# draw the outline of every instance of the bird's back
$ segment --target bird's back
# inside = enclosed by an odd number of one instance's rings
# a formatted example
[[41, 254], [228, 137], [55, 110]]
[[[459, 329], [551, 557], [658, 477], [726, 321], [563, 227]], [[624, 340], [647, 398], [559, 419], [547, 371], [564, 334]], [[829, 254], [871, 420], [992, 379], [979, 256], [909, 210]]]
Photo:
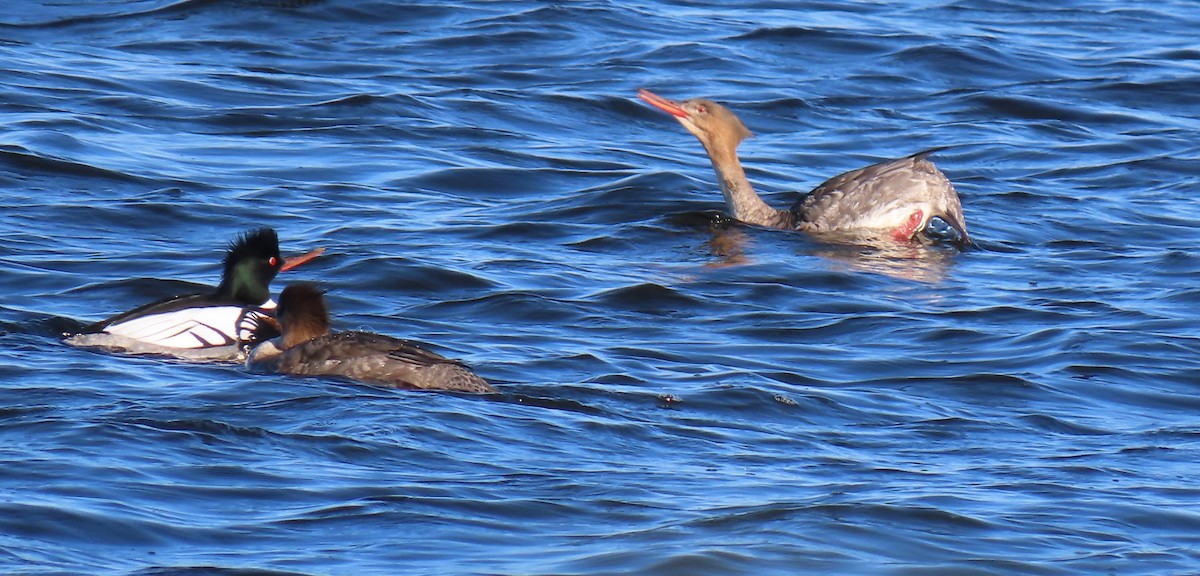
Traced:
[[412, 389], [434, 389], [481, 393], [495, 392], [494, 388], [464, 365], [427, 350], [410, 341], [377, 334], [361, 332], [343, 332], [316, 337], [286, 350], [280, 360], [278, 371], [291, 374], [339, 376], [373, 384]]
[[961, 222], [961, 207], [957, 193], [948, 179], [927, 157], [934, 149], [906, 157], [882, 162], [838, 175], [826, 181], [806, 195], [791, 209], [797, 229], [815, 232], [840, 232], [891, 228], [908, 217], [914, 209], [927, 205], [947, 205], [956, 211]]

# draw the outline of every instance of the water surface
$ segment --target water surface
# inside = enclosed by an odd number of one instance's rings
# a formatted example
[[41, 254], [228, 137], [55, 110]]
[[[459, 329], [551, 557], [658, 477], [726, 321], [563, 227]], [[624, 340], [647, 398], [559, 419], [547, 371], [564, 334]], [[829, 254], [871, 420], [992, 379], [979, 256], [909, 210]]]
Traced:
[[[21, 574], [1064, 574], [1182, 574], [1200, 565], [1200, 435], [1197, 225], [1200, 8], [1189, 2], [1013, 1], [801, 2], [650, 2], [59, 1], [24, 1], [0, 6], [0, 56], [6, 95], [0, 102], [0, 376], [0, 567]], [[111, 356], [62, 346], [60, 333], [197, 284], [216, 285], [222, 248], [239, 232], [262, 224], [278, 228], [286, 254], [324, 245], [325, 257], [278, 280], [322, 282], [340, 326], [415, 338], [468, 363], [504, 391], [495, 398], [395, 391], [334, 381], [249, 374], [237, 367]], [[674, 121], [635, 99], [640, 86], [671, 97], [706, 96], [728, 104], [756, 135], [739, 150], [763, 197], [780, 208], [833, 174], [934, 146], [951, 146], [933, 158], [957, 185], [977, 250], [863, 248], [825, 244], [799, 234], [722, 224], [720, 196], [701, 146]]]

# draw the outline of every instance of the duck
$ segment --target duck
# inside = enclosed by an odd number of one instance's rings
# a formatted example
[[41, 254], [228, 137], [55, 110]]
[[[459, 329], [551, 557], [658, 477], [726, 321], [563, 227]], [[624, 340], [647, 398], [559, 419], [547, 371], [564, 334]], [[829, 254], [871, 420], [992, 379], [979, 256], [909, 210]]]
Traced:
[[719, 103], [703, 98], [674, 101], [642, 88], [638, 90], [639, 98], [654, 107], [671, 115], [701, 142], [711, 161], [728, 210], [734, 219], [757, 226], [803, 231], [830, 238], [874, 239], [887, 238], [902, 242], [921, 241], [941, 241], [965, 247], [971, 243], [958, 194], [950, 180], [929, 160], [929, 156], [942, 149], [931, 149], [900, 158], [883, 161], [830, 178], [803, 196], [789, 209], [774, 209], [760, 198], [747, 177], [737, 154], [738, 145], [753, 134], [734, 113]]
[[363, 331], [335, 332], [331, 330], [329, 313], [322, 290], [310, 283], [289, 284], [280, 294], [276, 315], [282, 335], [262, 341], [252, 348], [245, 361], [246, 368], [252, 372], [312, 376], [335, 376], [367, 384], [410, 390], [435, 390], [485, 394], [497, 392], [495, 388], [460, 361], [448, 359], [409, 340]]
[[293, 269], [316, 258], [325, 249], [319, 248], [298, 256], [285, 259], [281, 256], [277, 232], [268, 226], [240, 233], [229, 245], [224, 256], [221, 282], [212, 292], [180, 295], [149, 303], [89, 325], [76, 333], [66, 335], [65, 342], [70, 345], [120, 353], [161, 355], [193, 360], [238, 361], [243, 356], [246, 342], [257, 333], [262, 334], [276, 324], [271, 314], [276, 305], [270, 297], [269, 285], [279, 272]]

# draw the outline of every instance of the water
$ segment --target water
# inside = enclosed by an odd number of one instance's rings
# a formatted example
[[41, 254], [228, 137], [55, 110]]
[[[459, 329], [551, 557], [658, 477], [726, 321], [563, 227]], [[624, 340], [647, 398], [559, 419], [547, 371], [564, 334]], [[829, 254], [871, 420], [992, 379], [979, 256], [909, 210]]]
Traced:
[[[1197, 116], [1200, 8], [1189, 2], [914, 0], [906, 2], [635, 2], [77, 1], [10, 2], [0, 9], [0, 57], [6, 94], [0, 103], [0, 262], [0, 566], [19, 574], [1039, 574], [1184, 574], [1200, 567], [1198, 256], [1200, 165]], [[317, 280], [327, 287], [337, 325], [420, 339], [470, 364], [504, 391], [498, 398], [404, 392], [332, 381], [247, 374], [238, 367], [109, 356], [60, 345], [59, 333], [196, 284], [215, 285], [221, 249], [238, 232], [264, 223], [278, 228], [286, 254], [326, 246], [325, 257], [277, 281]], [[930, 147], [952, 146], [933, 158], [958, 186], [978, 249], [961, 254], [941, 248], [883, 251], [823, 244], [798, 234], [720, 224], [721, 199], [699, 144], [668, 117], [635, 99], [640, 85], [670, 97], [708, 96], [731, 106], [757, 135], [740, 148], [753, 180], [776, 207], [838, 172]]]

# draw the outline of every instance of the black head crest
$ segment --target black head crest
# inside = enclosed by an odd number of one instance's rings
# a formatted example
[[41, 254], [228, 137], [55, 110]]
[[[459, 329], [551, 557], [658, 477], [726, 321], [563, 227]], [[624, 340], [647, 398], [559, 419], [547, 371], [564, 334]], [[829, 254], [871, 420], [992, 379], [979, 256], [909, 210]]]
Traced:
[[256, 259], [270, 260], [273, 256], [277, 261], [281, 261], [279, 249], [278, 237], [276, 231], [268, 227], [242, 233], [230, 244], [225, 257], [224, 264], [227, 269], [238, 262]]
[[277, 233], [272, 229], [266, 227], [240, 234], [230, 245], [225, 256], [222, 280], [214, 296], [217, 300], [234, 302], [251, 306], [260, 306], [269, 299], [269, 284], [283, 267], [283, 260], [279, 253]]

